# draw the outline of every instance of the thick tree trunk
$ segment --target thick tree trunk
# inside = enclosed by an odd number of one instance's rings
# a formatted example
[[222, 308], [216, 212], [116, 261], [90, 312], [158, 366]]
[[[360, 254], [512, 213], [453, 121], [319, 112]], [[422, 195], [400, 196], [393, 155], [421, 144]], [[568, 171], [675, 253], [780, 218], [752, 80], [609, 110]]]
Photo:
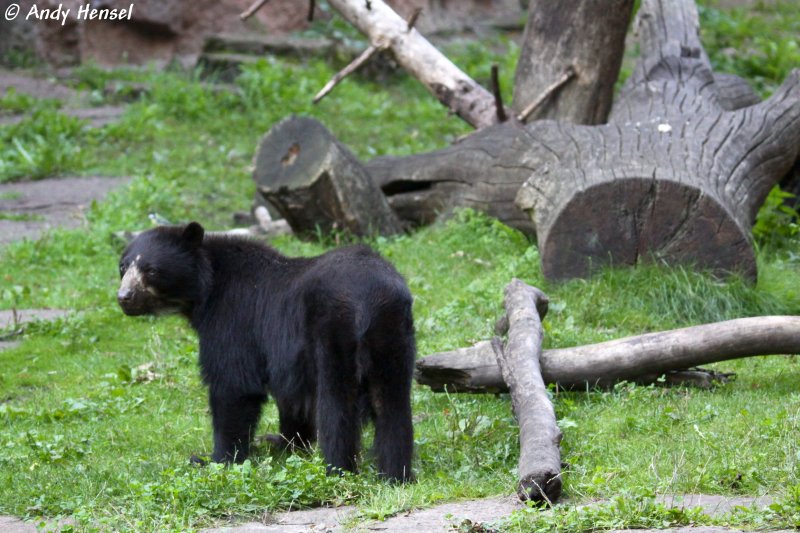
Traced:
[[517, 494], [524, 501], [546, 502], [552, 504], [559, 498], [562, 490], [560, 453], [559, 447], [562, 435], [557, 425], [554, 410], [543, 381], [539, 362], [543, 332], [541, 321], [545, 314], [538, 309], [546, 309], [548, 299], [541, 291], [515, 279], [506, 286], [504, 303], [509, 326], [507, 343], [504, 347], [498, 337], [493, 344], [497, 363], [510, 390], [513, 408], [520, 430], [520, 456], [518, 465], [519, 479]]
[[800, 138], [800, 71], [795, 71], [772, 97], [763, 103], [728, 113], [721, 105], [712, 73], [698, 38], [697, 12], [693, 2], [645, 0], [637, 17], [642, 45], [642, 58], [624, 87], [607, 126], [543, 131], [539, 139], [557, 154], [550, 164], [561, 164], [560, 172], [545, 174], [537, 169], [517, 195], [517, 205], [530, 213], [537, 229], [544, 272], [552, 279], [587, 275], [594, 266], [608, 262], [628, 264], [651, 258], [682, 263], [691, 263], [723, 273], [736, 272], [754, 280], [757, 266], [749, 234], [753, 221], [770, 188], [784, 175], [797, 156]]
[[[668, 372], [726, 360], [763, 355], [800, 354], [800, 316], [767, 316], [733, 320], [631, 337], [590, 345], [543, 351], [540, 362], [544, 381], [568, 388], [604, 387], [620, 380], [634, 381], [643, 376], [661, 375]], [[427, 356], [417, 361], [416, 380], [436, 390], [471, 392], [500, 392], [508, 390], [494, 356], [494, 351], [489, 341], [483, 341], [471, 347]]]
[[[377, 158], [366, 165], [402, 218], [419, 223], [460, 206], [479, 208], [524, 231], [535, 231], [541, 252], [543, 271], [550, 280], [584, 276], [602, 264], [630, 264], [653, 259], [674, 263], [688, 263], [722, 273], [737, 272], [753, 280], [757, 270], [749, 233], [756, 213], [771, 187], [786, 174], [800, 152], [800, 71], [794, 71], [770, 99], [748, 107], [737, 91], [743, 88], [733, 78], [724, 77], [718, 87], [699, 42], [696, 9], [691, 0], [664, 2], [645, 0], [637, 16], [642, 35], [642, 59], [624, 88], [607, 125], [589, 127], [541, 120], [525, 126], [507, 123], [480, 130], [457, 145], [432, 153], [403, 158]], [[514, 206], [509, 195], [524, 181], [524, 185], [516, 194]]]
[[381, 0], [329, 0], [329, 4], [334, 8], [349, 22], [367, 36], [374, 47], [380, 49], [390, 49], [394, 54], [399, 64], [418, 80], [449, 109], [475, 128], [481, 128], [497, 122], [497, 115], [493, 96], [457, 67], [396, 13]]
[[399, 233], [403, 228], [390, 208], [384, 196], [352, 153], [337, 141], [329, 131], [316, 120], [303, 118], [291, 117], [274, 126], [262, 140], [257, 153], [254, 175], [258, 192], [284, 217], [296, 234], [312, 234], [318, 230], [327, 231], [338, 228], [358, 235]]
[[580, 0], [535, 0], [529, 3], [529, 13], [514, 81], [513, 108], [517, 115], [546, 91], [547, 87], [560, 78], [567, 69], [572, 69], [576, 75], [526, 118], [526, 122], [542, 119], [551, 119], [581, 124], [599, 124], [605, 122], [612, 105], [613, 89], [618, 76], [624, 50], [625, 38], [633, 7], [633, 0], [609, 0], [601, 2], [588, 2]]

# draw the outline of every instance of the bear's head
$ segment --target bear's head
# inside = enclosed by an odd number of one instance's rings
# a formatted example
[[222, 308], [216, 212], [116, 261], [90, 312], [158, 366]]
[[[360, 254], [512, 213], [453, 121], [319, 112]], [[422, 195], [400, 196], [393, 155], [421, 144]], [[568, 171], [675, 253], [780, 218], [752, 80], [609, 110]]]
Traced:
[[189, 315], [193, 306], [202, 296], [202, 246], [204, 234], [204, 228], [195, 221], [185, 226], [163, 226], [141, 233], [131, 242], [123, 253], [119, 265], [121, 282], [117, 297], [120, 306], [126, 315], [162, 314], [180, 312]]

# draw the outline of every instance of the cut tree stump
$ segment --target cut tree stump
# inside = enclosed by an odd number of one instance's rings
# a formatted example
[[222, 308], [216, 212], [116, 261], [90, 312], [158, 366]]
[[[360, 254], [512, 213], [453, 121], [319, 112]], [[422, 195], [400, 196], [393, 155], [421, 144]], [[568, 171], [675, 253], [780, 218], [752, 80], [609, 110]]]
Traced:
[[546, 313], [548, 298], [543, 292], [514, 278], [506, 287], [504, 293], [504, 303], [508, 320], [508, 339], [505, 347], [498, 336], [492, 343], [498, 365], [510, 391], [514, 413], [519, 425], [520, 456], [518, 464], [519, 479], [517, 493], [521, 500], [552, 504], [560, 497], [562, 489], [560, 452], [559, 447], [562, 437], [556, 422], [555, 412], [542, 377], [539, 361], [543, 336], [542, 321]]
[[[631, 381], [666, 374], [670, 372], [726, 360], [755, 356], [784, 354], [789, 355], [800, 354], [800, 316], [766, 316], [738, 319], [631, 337], [595, 344], [559, 349], [544, 350], [540, 361], [544, 381], [570, 389], [588, 390], [597, 387], [606, 387], [622, 380]], [[496, 360], [490, 341], [482, 341], [471, 347], [427, 356], [416, 362], [416, 378], [419, 383], [430, 386], [435, 391], [483, 392], [494, 393], [508, 390]]]
[[256, 157], [254, 176], [258, 193], [282, 215], [295, 233], [309, 235], [318, 231], [345, 230], [355, 235], [384, 234], [395, 234], [402, 231], [402, 225], [389, 206], [385, 197], [352, 153], [335, 139], [333, 135], [318, 121], [307, 118], [290, 117], [275, 125], [261, 141]]

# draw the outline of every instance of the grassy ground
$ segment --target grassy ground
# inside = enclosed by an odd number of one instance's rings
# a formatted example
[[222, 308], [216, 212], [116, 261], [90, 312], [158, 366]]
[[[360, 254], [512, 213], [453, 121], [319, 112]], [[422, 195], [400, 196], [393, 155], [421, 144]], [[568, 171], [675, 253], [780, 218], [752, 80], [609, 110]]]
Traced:
[[[421, 386], [414, 389], [417, 483], [399, 488], [377, 482], [368, 455], [361, 475], [328, 479], [318, 455], [279, 456], [263, 449], [242, 467], [193, 469], [186, 458], [193, 452], [208, 452], [211, 445], [207, 407], [196, 364], [196, 337], [180, 319], [124, 318], [114, 302], [120, 244], [109, 237], [115, 231], [147, 226], [151, 211], [177, 222], [198, 218], [211, 228], [229, 227], [231, 212], [248, 210], [254, 187], [250, 179], [251, 156], [260, 136], [288, 112], [316, 116], [361, 157], [420, 152], [443, 146], [467, 130], [411, 80], [397, 73], [379, 85], [356, 77], [345, 82], [319, 106], [311, 107], [311, 98], [336, 69], [333, 65], [266, 60], [247, 70], [237, 81], [241, 94], [214, 92], [200, 85], [191, 73], [80, 69], [76, 84], [104, 103], [103, 86], [145, 80], [153, 89], [130, 106], [120, 122], [95, 131], [59, 113], [57, 104], [10, 94], [0, 98], [0, 109], [30, 111], [30, 117], [17, 125], [0, 127], [0, 180], [74, 173], [134, 176], [133, 184], [91, 208], [85, 231], [53, 231], [40, 240], [16, 243], [0, 251], [0, 308], [57, 307], [77, 310], [67, 319], [28, 327], [19, 347], [0, 354], [0, 512], [28, 517], [72, 516], [78, 529], [187, 530], [232, 517], [253, 518], [272, 510], [323, 503], [356, 503], [364, 520], [446, 500], [509, 493], [515, 482], [517, 435], [507, 397], [433, 394]], [[620, 385], [610, 392], [553, 393], [562, 431], [566, 504], [551, 514], [520, 512], [503, 526], [511, 530], [580, 530], [710, 522], [695, 512], [666, 510], [652, 502], [654, 493], [771, 494], [778, 500], [769, 510], [741, 511], [720, 521], [751, 527], [800, 526], [800, 391], [800, 364], [794, 356], [733, 361], [715, 366], [738, 373], [738, 380], [709, 391]], [[560, 347], [729, 318], [767, 314], [800, 314], [800, 256], [786, 215], [775, 206], [762, 213], [759, 283], [754, 287], [735, 280], [723, 282], [683, 269], [654, 266], [604, 272], [591, 280], [552, 285], [542, 280], [536, 248], [524, 236], [482, 215], [465, 211], [452, 220], [402, 237], [371, 241], [407, 278], [414, 294], [420, 354], [462, 346], [487, 337], [499, 312], [503, 285], [514, 275], [545, 289], [554, 301], [545, 325], [547, 346]], [[702, 10], [703, 36], [714, 64], [751, 79], [763, 94], [771, 93], [792, 66], [800, 66], [797, 38], [800, 15], [788, 2], [747, 11]], [[497, 58], [477, 46], [449, 52], [478, 78], [499, 60], [509, 89], [516, 49], [506, 42], [509, 53]], [[274, 245], [293, 255], [319, 253], [331, 245], [281, 238]], [[276, 431], [277, 414], [270, 406], [262, 422], [263, 431]], [[599, 499], [612, 500], [606, 505], [588, 510], [576, 504]]]

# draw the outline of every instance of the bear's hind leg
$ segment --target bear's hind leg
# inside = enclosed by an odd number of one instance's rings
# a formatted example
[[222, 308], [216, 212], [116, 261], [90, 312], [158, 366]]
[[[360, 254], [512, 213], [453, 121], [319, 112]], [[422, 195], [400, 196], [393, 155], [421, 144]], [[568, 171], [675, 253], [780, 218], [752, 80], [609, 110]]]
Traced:
[[390, 338], [377, 334], [367, 340], [372, 361], [369, 377], [369, 389], [375, 427], [375, 434], [373, 448], [376, 458], [379, 475], [394, 481], [406, 482], [414, 480], [411, 465], [413, 453], [413, 429], [411, 405], [411, 390], [415, 352], [413, 334], [403, 335], [401, 331], [395, 331]]
[[260, 418], [262, 404], [266, 399], [265, 395], [230, 396], [230, 394], [210, 393], [210, 402], [214, 440], [214, 450], [212, 454], [212, 461], [217, 462], [229, 463], [234, 462], [241, 463], [248, 457], [250, 450], [250, 444]]
[[318, 373], [316, 414], [319, 443], [330, 473], [340, 470], [345, 470], [355, 472], [361, 437], [361, 422], [358, 411], [356, 374], [354, 354], [356, 347], [355, 341], [344, 342], [343, 337], [347, 337], [346, 332], [340, 330], [337, 337], [333, 335], [322, 338], [327, 340], [317, 343], [318, 356], [316, 360]]

